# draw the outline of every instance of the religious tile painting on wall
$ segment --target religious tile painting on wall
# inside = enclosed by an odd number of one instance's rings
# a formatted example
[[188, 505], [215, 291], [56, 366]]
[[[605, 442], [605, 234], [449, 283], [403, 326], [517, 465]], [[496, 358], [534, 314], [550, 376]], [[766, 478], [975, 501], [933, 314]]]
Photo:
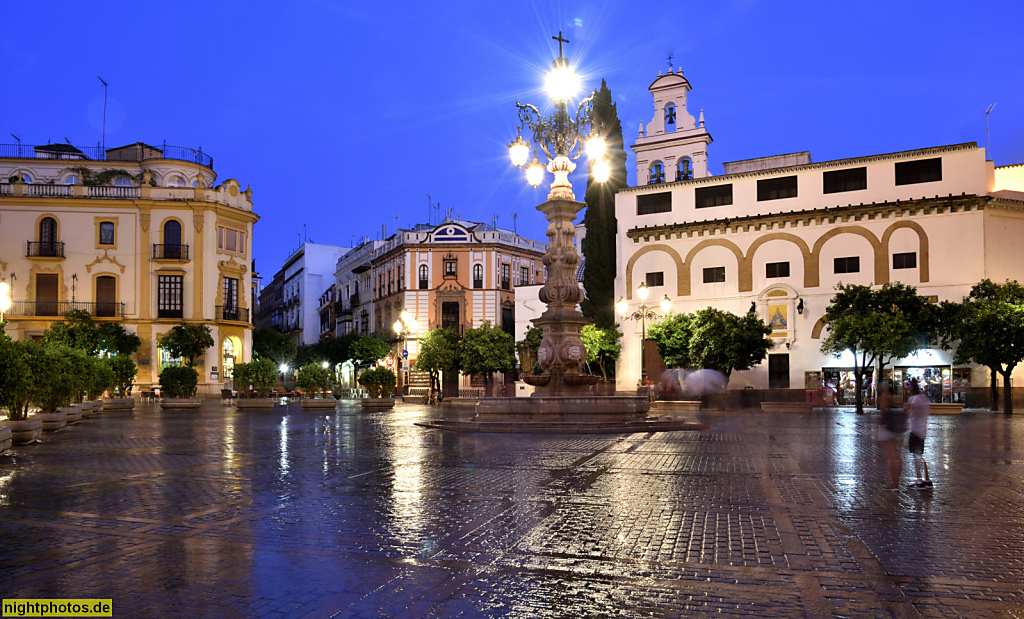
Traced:
[[786, 337], [788, 329], [788, 305], [769, 305], [769, 325], [773, 332], [770, 336], [774, 337]]

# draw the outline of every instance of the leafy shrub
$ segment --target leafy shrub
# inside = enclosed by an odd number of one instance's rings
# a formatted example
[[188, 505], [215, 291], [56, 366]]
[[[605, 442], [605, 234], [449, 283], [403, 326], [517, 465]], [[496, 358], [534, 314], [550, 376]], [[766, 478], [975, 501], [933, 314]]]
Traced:
[[7, 409], [9, 419], [17, 421], [26, 419], [30, 400], [30, 386], [29, 369], [25, 359], [25, 344], [21, 342], [15, 342], [0, 331], [0, 407]]
[[57, 408], [68, 405], [79, 389], [79, 379], [74, 350], [60, 343], [27, 342], [25, 346], [26, 354], [25, 359], [28, 364], [31, 400], [44, 412], [54, 412]]
[[114, 371], [109, 358], [101, 358], [89, 357], [92, 361], [92, 367], [90, 380], [86, 387], [86, 392], [88, 399], [93, 400], [99, 399], [105, 391], [111, 390], [114, 383], [115, 377]]
[[328, 368], [324, 368], [321, 364], [311, 363], [300, 368], [296, 379], [298, 387], [306, 394], [319, 394], [326, 391], [330, 388], [333, 381], [333, 374]]
[[192, 367], [180, 366], [171, 366], [163, 369], [159, 376], [161, 391], [163, 396], [174, 398], [190, 398], [195, 396], [198, 384], [198, 373]]
[[233, 372], [233, 378], [236, 389], [251, 395], [254, 390], [258, 397], [264, 398], [269, 397], [278, 380], [278, 369], [270, 359], [262, 359], [248, 363], [236, 363]]
[[130, 395], [138, 370], [136, 365], [129, 355], [125, 354], [118, 354], [109, 359], [109, 364], [114, 374], [113, 386], [119, 397], [126, 398]]
[[397, 378], [394, 372], [384, 367], [373, 367], [361, 373], [358, 378], [358, 383], [367, 388], [370, 393], [371, 397], [390, 397], [396, 386]]

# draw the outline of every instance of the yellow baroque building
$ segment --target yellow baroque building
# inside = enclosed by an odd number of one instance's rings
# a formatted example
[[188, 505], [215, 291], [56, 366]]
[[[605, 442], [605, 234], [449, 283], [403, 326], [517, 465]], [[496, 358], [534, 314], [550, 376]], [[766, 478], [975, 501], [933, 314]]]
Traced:
[[87, 310], [97, 322], [119, 321], [143, 341], [137, 355], [139, 387], [157, 386], [160, 368], [170, 360], [157, 345], [159, 338], [181, 321], [208, 324], [217, 345], [206, 352], [200, 380], [200, 394], [211, 395], [230, 385], [233, 364], [250, 359], [252, 329], [249, 302], [253, 224], [259, 219], [252, 209], [251, 193], [232, 178], [217, 185], [212, 158], [200, 150], [138, 143], [116, 148], [77, 148], [66, 143], [41, 146], [0, 145], [0, 277], [11, 285], [12, 306], [7, 313], [7, 333], [16, 339], [36, 338], [71, 309]]

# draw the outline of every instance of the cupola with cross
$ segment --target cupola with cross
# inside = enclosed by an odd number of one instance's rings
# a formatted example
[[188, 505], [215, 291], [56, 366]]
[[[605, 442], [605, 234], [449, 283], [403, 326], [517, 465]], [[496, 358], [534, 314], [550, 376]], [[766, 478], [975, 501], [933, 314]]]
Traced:
[[655, 113], [653, 119], [645, 126], [641, 123], [636, 141], [632, 146], [637, 162], [637, 185], [655, 184], [708, 176], [707, 161], [707, 147], [713, 140], [705, 127], [703, 109], [697, 121], [687, 110], [687, 95], [692, 87], [679, 67], [675, 72], [670, 67], [668, 73], [659, 75], [649, 88], [654, 100]]

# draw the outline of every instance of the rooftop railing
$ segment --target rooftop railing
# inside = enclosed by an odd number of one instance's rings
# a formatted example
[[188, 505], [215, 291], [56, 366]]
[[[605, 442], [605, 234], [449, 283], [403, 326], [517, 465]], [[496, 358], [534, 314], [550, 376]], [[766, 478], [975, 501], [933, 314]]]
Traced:
[[0, 144], [0, 158], [17, 158], [132, 162], [140, 163], [150, 159], [166, 159], [184, 161], [201, 165], [213, 169], [213, 161], [211, 156], [200, 149], [166, 145], [156, 146], [137, 144], [107, 149], [99, 147], [76, 147], [61, 144], [39, 145], [15, 144]]

